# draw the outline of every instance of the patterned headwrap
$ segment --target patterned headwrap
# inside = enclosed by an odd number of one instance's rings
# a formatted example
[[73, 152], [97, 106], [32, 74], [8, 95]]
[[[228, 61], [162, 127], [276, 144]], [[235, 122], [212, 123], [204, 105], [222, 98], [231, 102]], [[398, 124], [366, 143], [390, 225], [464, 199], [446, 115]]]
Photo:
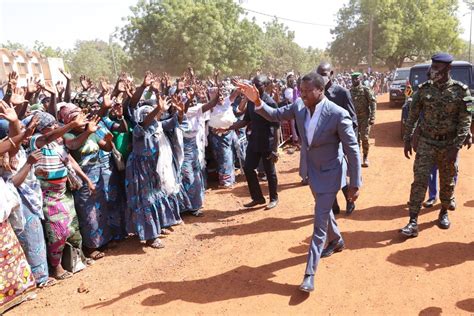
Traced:
[[39, 132], [43, 132], [41, 131], [46, 128], [51, 126], [52, 124], [56, 122], [56, 121], [55, 117], [50, 114], [46, 112], [37, 111], [34, 115], [38, 117], [39, 122], [37, 128], [35, 129]]
[[74, 104], [70, 103], [62, 103], [59, 108], [58, 119], [64, 123], [65, 124], [67, 124], [74, 120], [82, 111], [79, 107]]
[[137, 109], [135, 113], [135, 118], [138, 123], [142, 123], [148, 114], [153, 111], [154, 107], [148, 105], [144, 105]]

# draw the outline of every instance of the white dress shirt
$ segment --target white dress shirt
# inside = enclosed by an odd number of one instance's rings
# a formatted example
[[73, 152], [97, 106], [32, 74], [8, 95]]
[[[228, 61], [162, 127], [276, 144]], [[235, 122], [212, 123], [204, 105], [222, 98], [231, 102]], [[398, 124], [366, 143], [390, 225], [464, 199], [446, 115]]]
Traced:
[[306, 136], [308, 141], [308, 145], [311, 145], [315, 131], [318, 122], [321, 115], [322, 109], [323, 108], [322, 104], [325, 99], [323, 99], [317, 104], [316, 105], [312, 117], [310, 111], [308, 108], [306, 109], [307, 113], [304, 124]]

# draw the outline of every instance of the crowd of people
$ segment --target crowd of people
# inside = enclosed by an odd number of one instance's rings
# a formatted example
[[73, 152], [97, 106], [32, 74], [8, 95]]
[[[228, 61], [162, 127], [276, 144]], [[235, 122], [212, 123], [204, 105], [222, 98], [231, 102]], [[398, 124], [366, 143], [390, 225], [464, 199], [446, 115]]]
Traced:
[[[0, 105], [0, 190], [6, 194], [6, 204], [2, 203], [0, 217], [2, 234], [0, 271], [2, 277], [0, 303], [2, 311], [27, 298], [30, 290], [54, 285], [59, 280], [67, 279], [105, 256], [104, 249], [134, 234], [148, 247], [163, 248], [162, 236], [172, 233], [173, 226], [181, 224], [183, 214], [201, 216], [208, 176], [215, 175], [221, 188], [231, 188], [235, 182], [236, 168], [244, 168], [247, 140], [251, 135], [251, 126], [230, 130], [231, 125], [245, 120], [247, 100], [229, 77], [219, 81], [219, 72], [215, 72], [213, 78], [199, 81], [191, 67], [181, 77], [173, 80], [165, 73], [157, 75], [147, 71], [141, 83], [136, 84], [131, 76], [122, 73], [113, 86], [105, 80], [95, 83], [85, 76], [80, 76], [78, 87], [74, 87], [71, 74], [61, 69], [65, 81], [54, 84], [30, 78], [25, 86], [20, 86], [16, 72], [9, 73], [8, 81], [1, 90], [3, 99]], [[265, 89], [283, 106], [285, 90], [296, 85], [296, 80], [291, 79], [289, 83], [271, 78], [265, 81]]]
[[[34, 288], [54, 285], [57, 281], [67, 279], [105, 256], [104, 249], [130, 236], [137, 236], [144, 245], [155, 249], [164, 248], [162, 237], [173, 232], [173, 226], [181, 224], [184, 215], [201, 216], [208, 179], [214, 170], [220, 188], [231, 189], [236, 180], [236, 169], [241, 168], [247, 180], [251, 201], [243, 206], [251, 207], [267, 203], [260, 188], [257, 171], [268, 179], [270, 198], [266, 210], [278, 205], [278, 181], [275, 167], [281, 138], [280, 123], [287, 122], [292, 140], [301, 145], [300, 173], [303, 185], [309, 183], [315, 199], [315, 228], [308, 256], [308, 262], [301, 290], [310, 292], [314, 289], [314, 275], [319, 259], [342, 250], [345, 246], [333, 215], [340, 210], [335, 196], [341, 188], [346, 199], [348, 215], [354, 211], [361, 184], [361, 167], [368, 167], [368, 134], [375, 121], [376, 103], [374, 94], [383, 90], [388, 75], [353, 73], [336, 75], [329, 64], [322, 62], [314, 72], [300, 77], [290, 72], [282, 80], [259, 73], [248, 81], [237, 77], [220, 80], [218, 71], [204, 81], [196, 77], [191, 66], [175, 81], [166, 73], [159, 75], [147, 72], [138, 85], [129, 74], [122, 73], [113, 86], [104, 79], [95, 84], [83, 74], [79, 79], [80, 88], [73, 89], [72, 75], [60, 69], [66, 83], [54, 84], [30, 78], [26, 86], [20, 87], [17, 73], [10, 73], [0, 106], [0, 187], [5, 196], [0, 206], [0, 313], [30, 297]], [[401, 232], [408, 236], [417, 236], [416, 216], [422, 197], [421, 192], [410, 205], [410, 224]], [[452, 199], [453, 186], [441, 197], [447, 206]], [[462, 131], [469, 125], [468, 113]], [[459, 138], [459, 145], [467, 136], [463, 134]], [[419, 112], [410, 117], [414, 122]]]

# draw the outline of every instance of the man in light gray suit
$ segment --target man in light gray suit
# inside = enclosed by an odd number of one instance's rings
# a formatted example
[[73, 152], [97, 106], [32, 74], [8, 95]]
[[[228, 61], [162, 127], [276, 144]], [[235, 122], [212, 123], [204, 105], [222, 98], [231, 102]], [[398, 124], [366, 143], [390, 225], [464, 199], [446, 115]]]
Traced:
[[[361, 184], [361, 165], [359, 148], [357, 138], [354, 133], [352, 120], [348, 112], [326, 98], [324, 92], [325, 83], [321, 75], [313, 72], [304, 76], [301, 83], [301, 99], [294, 103], [278, 109], [271, 108], [260, 99], [258, 91], [254, 86], [238, 82], [239, 87], [249, 100], [255, 103], [255, 112], [272, 122], [295, 119], [299, 131], [303, 131], [302, 136], [302, 146], [301, 150], [305, 150], [310, 188], [316, 201], [315, 206], [314, 231], [309, 249], [305, 274], [300, 290], [310, 292], [314, 290], [314, 277], [321, 255], [326, 256], [344, 249], [344, 243], [331, 209], [337, 193], [346, 183], [346, 176], [348, 167], [350, 182], [348, 186], [348, 200], [354, 202], [358, 197]], [[329, 245], [324, 248], [327, 239]], [[345, 152], [347, 161], [344, 157]]]

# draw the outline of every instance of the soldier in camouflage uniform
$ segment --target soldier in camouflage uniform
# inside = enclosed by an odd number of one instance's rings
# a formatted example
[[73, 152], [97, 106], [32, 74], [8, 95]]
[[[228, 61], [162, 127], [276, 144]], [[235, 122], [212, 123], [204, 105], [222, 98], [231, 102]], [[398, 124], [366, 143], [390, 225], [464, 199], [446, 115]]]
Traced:
[[368, 157], [369, 149], [369, 139], [370, 127], [375, 123], [376, 102], [376, 98], [369, 88], [362, 85], [360, 81], [361, 73], [356, 72], [351, 75], [352, 79], [352, 87], [350, 90], [351, 96], [355, 107], [358, 124], [358, 133], [359, 147], [362, 142], [363, 158], [362, 167], [368, 167], [369, 165]]
[[[411, 142], [416, 122], [419, 124], [420, 132], [414, 165], [414, 180], [411, 187], [409, 206], [410, 218], [409, 223], [400, 231], [404, 235], [410, 237], [416, 237], [418, 233], [417, 219], [427, 188], [429, 176], [434, 165], [438, 165], [440, 177], [440, 198], [442, 205], [438, 220], [440, 228], [447, 229], [451, 226], [448, 216], [448, 209], [453, 200], [453, 196], [455, 183], [454, 178], [457, 173], [456, 159], [459, 151], [469, 132], [471, 121], [470, 93], [468, 87], [462, 83], [452, 80], [450, 76], [451, 63], [453, 59], [450, 55], [443, 53], [433, 55], [429, 78], [431, 79], [420, 85], [418, 90], [413, 96], [404, 137], [405, 145], [404, 150], [405, 156], [409, 159], [412, 153], [412, 147]], [[421, 114], [423, 119], [419, 120]]]

